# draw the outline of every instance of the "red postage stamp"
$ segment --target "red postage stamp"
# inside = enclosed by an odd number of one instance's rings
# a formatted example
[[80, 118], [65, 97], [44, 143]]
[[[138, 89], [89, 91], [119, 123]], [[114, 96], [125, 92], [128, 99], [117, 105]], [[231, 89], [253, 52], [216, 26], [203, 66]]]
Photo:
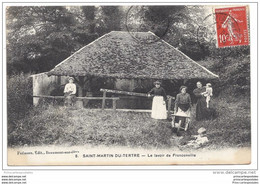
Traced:
[[215, 9], [216, 24], [217, 34], [217, 45], [219, 48], [224, 47], [236, 46], [243, 45], [249, 45], [249, 35], [248, 31], [247, 14], [247, 9], [246, 5], [241, 7], [237, 7], [221, 8]]

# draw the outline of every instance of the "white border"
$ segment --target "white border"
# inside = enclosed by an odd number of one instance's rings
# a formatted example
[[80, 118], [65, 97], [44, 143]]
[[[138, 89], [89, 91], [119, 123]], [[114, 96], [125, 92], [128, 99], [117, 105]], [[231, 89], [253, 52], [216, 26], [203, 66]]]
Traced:
[[[6, 121], [7, 118], [6, 113], [6, 108], [7, 100], [5, 97], [2, 102], [4, 106], [3, 113], [4, 122], [3, 122], [3, 137], [5, 138], [3, 142], [3, 161], [4, 169], [25, 170], [31, 169], [36, 170], [42, 169], [46, 170], [55, 169], [68, 169], [72, 170], [79, 169], [89, 169], [93, 170], [98, 169], [156, 169], [165, 170], [163, 169], [184, 170], [190, 169], [194, 170], [201, 169], [205, 170], [208, 169], [212, 170], [221, 169], [226, 170], [241, 169], [257, 169], [257, 147], [256, 143], [257, 137], [257, 80], [257, 44], [258, 40], [256, 39], [257, 31], [257, 7], [255, 3], [246, 3], [249, 4], [250, 18], [250, 29], [251, 61], [251, 110], [252, 118], [251, 116], [252, 128], [252, 163], [249, 165], [222, 165], [214, 166], [210, 165], [202, 166], [179, 166], [181, 165], [175, 166], [44, 166], [22, 167], [13, 167], [7, 166], [7, 149], [6, 141], [7, 136], [6, 134], [7, 130]], [[73, 3], [69, 2], [63, 3], [26, 3], [5, 3], [3, 8], [5, 9], [6, 6], [16, 6], [27, 5], [47, 6], [60, 5], [58, 6], [67, 5], [75, 6], [84, 5], [96, 5], [101, 4], [97, 2], [90, 4], [82, 1], [82, 3]], [[109, 3], [106, 1], [102, 1], [102, 5], [120, 5], [124, 6], [133, 5], [141, 5], [138, 3]], [[6, 59], [5, 47], [1, 49], [3, 49], [3, 76], [6, 76]], [[152, 5], [183, 5], [178, 3], [172, 3], [145, 3]], [[4, 77], [2, 86], [3, 92], [3, 96], [6, 96], [6, 77]], [[226, 5], [228, 4], [233, 5], [234, 3], [202, 3], [208, 5]], [[201, 3], [188, 2], [190, 3], [182, 3], [188, 5], [201, 5]], [[6, 41], [6, 35], [4, 31], [3, 34], [4, 44]], [[5, 12], [2, 18], [4, 26], [5, 24]], [[242, 2], [236, 5], [245, 5], [245, 2]], [[30, 2], [29, 0], [24, 2]], [[121, 0], [116, 2], [122, 2]], [[60, 2], [65, 2], [63, 1], [57, 1]], [[2, 72], [2, 65], [1, 70]], [[2, 11], [1, 14], [2, 17]]]

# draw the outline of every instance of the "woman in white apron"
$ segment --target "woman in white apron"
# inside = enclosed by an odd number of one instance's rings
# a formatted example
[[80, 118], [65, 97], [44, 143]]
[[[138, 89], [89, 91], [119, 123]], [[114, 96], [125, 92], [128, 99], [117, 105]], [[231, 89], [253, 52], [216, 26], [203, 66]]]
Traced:
[[165, 91], [161, 86], [161, 83], [158, 81], [157, 81], [153, 84], [155, 84], [155, 87], [148, 92], [148, 96], [151, 96], [152, 93], [155, 96], [153, 97], [152, 110], [151, 117], [155, 119], [167, 119], [166, 102], [167, 97]]

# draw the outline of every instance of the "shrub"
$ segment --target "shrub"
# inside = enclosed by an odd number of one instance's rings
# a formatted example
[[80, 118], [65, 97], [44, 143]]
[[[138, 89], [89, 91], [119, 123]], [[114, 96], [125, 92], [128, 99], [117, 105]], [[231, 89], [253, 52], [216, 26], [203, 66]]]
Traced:
[[250, 94], [250, 58], [248, 55], [247, 57], [233, 58], [227, 58], [223, 66], [220, 64], [215, 64], [215, 67], [222, 71], [220, 74], [220, 79], [219, 88], [225, 92], [223, 93], [230, 93], [238, 96], [242, 95], [246, 95], [249, 96]]
[[12, 132], [14, 128], [18, 126], [18, 124], [19, 120], [23, 119], [29, 112], [32, 106], [32, 82], [27, 73], [26, 75], [22, 73], [20, 74], [16, 74], [8, 77], [7, 80], [7, 112], [8, 120], [8, 132]]
[[230, 94], [239, 98], [241, 97], [239, 96], [245, 96], [249, 97], [250, 95], [250, 56], [241, 54], [234, 57], [234, 53], [232, 53], [231, 56], [217, 58], [209, 57], [204, 60], [200, 61], [199, 63], [204, 66], [211, 71], [219, 75], [219, 80], [214, 82], [213, 81], [214, 95], [219, 94], [221, 97], [223, 93], [223, 95]]

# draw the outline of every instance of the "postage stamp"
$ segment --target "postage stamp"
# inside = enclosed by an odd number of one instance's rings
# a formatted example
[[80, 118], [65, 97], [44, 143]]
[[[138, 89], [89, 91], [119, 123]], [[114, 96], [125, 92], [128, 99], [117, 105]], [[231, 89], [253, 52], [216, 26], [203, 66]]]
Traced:
[[248, 31], [247, 12], [247, 7], [245, 6], [241, 6], [243, 7], [239, 7], [219, 8], [215, 9], [216, 26], [217, 36], [217, 45], [219, 48], [232, 46], [249, 45], [249, 35]]

